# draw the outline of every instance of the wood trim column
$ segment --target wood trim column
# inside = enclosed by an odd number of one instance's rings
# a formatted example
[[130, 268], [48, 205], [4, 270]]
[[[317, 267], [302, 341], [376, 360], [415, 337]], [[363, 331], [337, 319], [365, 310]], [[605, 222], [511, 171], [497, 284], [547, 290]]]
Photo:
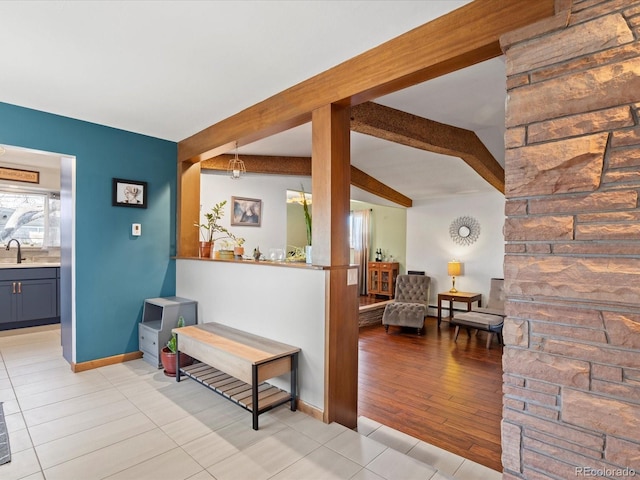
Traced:
[[194, 226], [194, 223], [199, 222], [200, 211], [200, 178], [201, 168], [200, 163], [179, 162], [178, 167], [178, 194], [177, 217], [178, 232], [177, 239], [177, 255], [183, 257], [194, 256], [198, 257], [199, 229]]
[[312, 112], [312, 171], [313, 263], [330, 267], [327, 276], [327, 288], [325, 332], [325, 404], [324, 421], [328, 423], [335, 421], [350, 428], [357, 427], [358, 340], [358, 311], [357, 280], [349, 286], [349, 261], [348, 226], [350, 202], [350, 107], [334, 105], [322, 106]]
[[313, 225], [313, 264], [327, 266], [349, 264], [348, 221], [350, 205], [350, 108], [333, 105], [328, 105], [313, 111], [312, 116], [312, 187], [313, 201], [312, 205]]

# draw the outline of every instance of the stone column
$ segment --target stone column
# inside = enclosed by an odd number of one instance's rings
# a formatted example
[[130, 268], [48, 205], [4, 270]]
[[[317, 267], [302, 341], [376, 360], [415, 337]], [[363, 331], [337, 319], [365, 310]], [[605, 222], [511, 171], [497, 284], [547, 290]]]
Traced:
[[599, 474], [604, 478], [629, 478], [632, 469], [640, 476], [640, 154], [640, 0], [576, 1], [559, 0], [557, 18], [504, 36], [502, 40], [507, 66], [506, 164], [505, 283], [508, 299], [506, 306], [502, 434], [504, 478], [573, 478]]

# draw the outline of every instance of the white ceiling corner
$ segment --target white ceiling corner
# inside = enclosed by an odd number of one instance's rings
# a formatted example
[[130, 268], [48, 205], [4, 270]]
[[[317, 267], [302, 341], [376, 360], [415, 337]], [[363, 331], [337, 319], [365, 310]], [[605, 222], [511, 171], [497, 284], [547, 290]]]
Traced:
[[[0, 1], [0, 56], [3, 65], [0, 77], [0, 101], [174, 141], [181, 140], [244, 109], [468, 2], [451, 0], [307, 1], [270, 0], [222, 1], [21, 1]], [[375, 100], [381, 104], [444, 123], [474, 131], [500, 163], [504, 165], [504, 102], [506, 97], [504, 60], [497, 58]], [[352, 133], [352, 164], [414, 200], [462, 193], [495, 191], [461, 160], [390, 143], [364, 135]], [[310, 129], [308, 124], [238, 149], [240, 154], [311, 155]]]

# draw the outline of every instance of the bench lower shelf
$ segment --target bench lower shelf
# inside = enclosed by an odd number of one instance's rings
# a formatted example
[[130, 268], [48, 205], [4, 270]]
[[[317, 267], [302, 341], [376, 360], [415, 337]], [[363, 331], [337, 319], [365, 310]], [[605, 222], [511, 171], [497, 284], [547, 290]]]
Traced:
[[217, 393], [247, 410], [259, 414], [263, 413], [275, 407], [291, 401], [291, 394], [265, 382], [257, 385], [258, 397], [258, 408], [254, 410], [253, 399], [253, 390], [252, 385], [246, 383], [215, 368], [200, 362], [180, 369], [180, 373], [191, 378]]

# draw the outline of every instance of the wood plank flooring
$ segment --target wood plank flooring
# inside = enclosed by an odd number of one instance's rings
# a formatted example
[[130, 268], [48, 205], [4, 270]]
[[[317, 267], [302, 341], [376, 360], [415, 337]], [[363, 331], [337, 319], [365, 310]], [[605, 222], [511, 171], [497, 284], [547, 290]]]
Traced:
[[486, 333], [482, 332], [469, 338], [466, 331], [461, 331], [457, 343], [453, 342], [454, 329], [445, 321], [438, 330], [436, 318], [430, 317], [425, 322], [425, 334], [419, 337], [412, 331], [403, 331], [396, 327], [390, 327], [388, 335], [381, 325], [361, 327], [359, 339], [359, 372], [358, 413], [383, 424], [498, 471], [502, 472], [501, 461], [500, 427], [502, 403], [502, 349], [495, 339], [491, 349], [485, 349]]

